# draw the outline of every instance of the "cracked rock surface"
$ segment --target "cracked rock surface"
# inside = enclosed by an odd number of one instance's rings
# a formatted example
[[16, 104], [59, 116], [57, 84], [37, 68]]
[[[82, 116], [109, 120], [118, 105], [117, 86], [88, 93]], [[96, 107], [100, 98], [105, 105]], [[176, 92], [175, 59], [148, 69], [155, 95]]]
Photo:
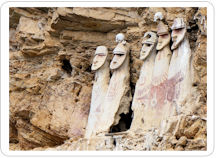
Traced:
[[[207, 134], [206, 123], [207, 105], [206, 107], [207, 95], [207, 58], [206, 47], [207, 43], [206, 30], [206, 26], [207, 17], [205, 8], [107, 8], [10, 8], [10, 52], [9, 56], [10, 88], [10, 150], [120, 150], [207, 150], [206, 140]], [[187, 31], [192, 53], [193, 79], [193, 86], [194, 94], [184, 103], [196, 105], [193, 113], [187, 114], [182, 113], [164, 121], [164, 125], [162, 129], [152, 129], [148, 131], [137, 131], [134, 133], [127, 132], [119, 135], [107, 136], [100, 136], [87, 141], [84, 137], [90, 107], [92, 87], [94, 78], [94, 73], [91, 69], [92, 60], [97, 46], [104, 45], [108, 48], [108, 60], [110, 61], [113, 57], [112, 52], [116, 45], [115, 40], [115, 35], [120, 32], [124, 33], [127, 41], [131, 45], [130, 58], [130, 88], [133, 96], [136, 83], [139, 77], [142, 62], [139, 58], [142, 38], [145, 32], [150, 31], [157, 32], [157, 25], [154, 21], [154, 14], [159, 11], [162, 12], [165, 18], [167, 25], [171, 27], [174, 19], [178, 17], [184, 18], [187, 22]]]

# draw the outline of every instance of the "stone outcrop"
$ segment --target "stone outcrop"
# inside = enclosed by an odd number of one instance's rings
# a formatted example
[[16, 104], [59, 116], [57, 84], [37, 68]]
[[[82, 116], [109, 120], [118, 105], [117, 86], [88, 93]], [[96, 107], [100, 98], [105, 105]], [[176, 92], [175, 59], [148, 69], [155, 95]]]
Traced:
[[121, 117], [119, 116], [122, 114], [127, 114], [129, 111], [130, 103], [132, 98], [131, 95], [130, 82], [130, 78], [129, 55], [130, 47], [128, 43], [122, 38], [122, 40], [117, 39], [118, 43], [116, 47], [113, 51], [114, 56], [110, 64], [110, 69], [114, 71], [113, 72], [104, 101], [102, 105], [103, 105], [103, 111], [101, 119], [100, 124], [98, 124], [100, 133], [105, 133], [110, 131], [112, 127], [118, 124]]
[[[146, 32], [148, 33], [145, 33], [143, 41], [142, 40], [143, 45], [141, 49], [140, 55], [140, 59], [144, 60], [142, 67], [141, 66], [140, 76], [137, 82], [133, 99], [132, 108], [134, 116], [130, 129], [131, 130], [137, 130], [141, 129], [142, 130], [147, 129], [154, 120], [151, 119], [152, 117], [150, 102], [149, 103], [150, 99], [148, 96], [150, 93], [152, 78], [155, 64], [157, 40], [158, 40], [156, 33], [150, 32]], [[145, 122], [145, 127], [144, 125]]]
[[[207, 39], [206, 34], [207, 30], [207, 21], [206, 8], [107, 8], [10, 8], [10, 66], [10, 150], [28, 150], [32, 149], [37, 150], [206, 150], [207, 147], [206, 142], [207, 133], [206, 129], [207, 99], [207, 92], [206, 88], [207, 82], [207, 55], [206, 51]], [[88, 120], [95, 72], [91, 70], [92, 61], [97, 47], [102, 45], [107, 47], [108, 51], [107, 61], [113, 59], [113, 51], [116, 46], [115, 39], [116, 34], [120, 32], [124, 33], [126, 41], [130, 45], [129, 60], [130, 77], [128, 83], [133, 97], [135, 93], [135, 87], [141, 72], [141, 68], [144, 63], [139, 57], [140, 51], [142, 47], [142, 38], [145, 33], [150, 31], [156, 33], [157, 31], [157, 24], [154, 20], [154, 14], [161, 11], [165, 20], [165, 23], [170, 29], [175, 18], [183, 18], [187, 26], [186, 28], [191, 51], [191, 65], [192, 69], [191, 74], [192, 95], [181, 105], [184, 107], [197, 107], [189, 113], [184, 113], [184, 110], [177, 115], [169, 117], [163, 120], [161, 129], [153, 128], [146, 131], [110, 133], [89, 139], [84, 138]], [[114, 121], [117, 120], [116, 124], [124, 121], [123, 116], [130, 114], [130, 103], [129, 108], [126, 114], [115, 117]], [[130, 94], [126, 99], [130, 100]]]
[[101, 124], [100, 125], [102, 118], [103, 120], [103, 114], [105, 107], [103, 106], [105, 97], [107, 93], [110, 77], [109, 62], [107, 61], [108, 51], [106, 47], [104, 46], [98, 46], [96, 50], [94, 59], [92, 65], [91, 69], [96, 71], [95, 76], [92, 92], [91, 102], [89, 114], [88, 121], [86, 128], [85, 138], [89, 138], [92, 136], [96, 135], [96, 134], [100, 128]]

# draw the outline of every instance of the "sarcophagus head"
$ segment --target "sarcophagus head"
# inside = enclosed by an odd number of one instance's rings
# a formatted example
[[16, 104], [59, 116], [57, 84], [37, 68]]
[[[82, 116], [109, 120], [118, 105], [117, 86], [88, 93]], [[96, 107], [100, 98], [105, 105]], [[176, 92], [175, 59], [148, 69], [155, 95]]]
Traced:
[[106, 61], [108, 53], [108, 51], [106, 47], [104, 46], [98, 46], [96, 49], [95, 54], [92, 65], [91, 69], [94, 70], [98, 70], [99, 68], [103, 66]]
[[171, 34], [173, 43], [172, 45], [171, 48], [173, 50], [177, 48], [178, 48], [178, 47], [183, 40], [185, 36], [186, 32], [186, 25], [183, 19], [184, 18], [176, 18], [174, 21], [174, 22], [171, 28], [172, 30], [172, 36]]
[[152, 51], [155, 46], [157, 42], [157, 35], [153, 32], [146, 32], [144, 35], [144, 37], [142, 43], [142, 48], [140, 54], [140, 58], [141, 60], [145, 60], [149, 55], [151, 51]]
[[157, 27], [157, 35], [159, 36], [158, 38], [158, 42], [156, 48], [157, 50], [161, 50], [162, 49], [170, 43], [171, 37], [169, 31], [168, 26], [166, 25], [161, 21], [160, 21]]
[[129, 50], [128, 46], [125, 40], [124, 41], [124, 36], [121, 32], [120, 34], [117, 34], [116, 37], [116, 41], [118, 44], [114, 50], [113, 51], [114, 56], [112, 60], [110, 65], [110, 69], [114, 70], [119, 68], [124, 62], [125, 61], [128, 54]]

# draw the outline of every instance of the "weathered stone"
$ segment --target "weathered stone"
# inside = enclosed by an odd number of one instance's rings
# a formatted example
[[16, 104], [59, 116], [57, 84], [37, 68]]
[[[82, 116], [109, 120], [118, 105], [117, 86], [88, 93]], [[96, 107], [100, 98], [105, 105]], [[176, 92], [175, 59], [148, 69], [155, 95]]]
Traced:
[[185, 146], [187, 143], [187, 137], [185, 136], [184, 136], [180, 137], [180, 139], [178, 141], [177, 146], [180, 145], [181, 146]]
[[178, 142], [175, 136], [173, 136], [169, 138], [169, 140], [172, 145], [176, 145]]
[[185, 146], [185, 150], [191, 150], [189, 151], [194, 150], [206, 150], [207, 148], [207, 143], [205, 139], [201, 139], [197, 138], [199, 139], [194, 139], [190, 140], [189, 138], [186, 148]]
[[24, 55], [32, 57], [33, 56], [37, 56], [55, 53], [57, 53], [60, 42], [59, 44], [56, 39], [54, 37], [50, 37], [48, 33], [46, 32], [44, 26], [45, 28], [46, 21], [45, 19], [35, 20], [30, 19], [32, 18], [20, 17], [18, 28], [19, 38], [25, 42], [22, 43], [21, 50]]
[[[173, 43], [171, 47], [172, 51], [173, 49], [173, 54], [170, 63], [168, 75], [168, 84], [169, 88], [167, 96], [168, 96], [168, 101], [170, 101], [178, 114], [180, 114], [184, 105], [185, 100], [188, 99], [191, 94], [192, 87], [191, 72], [191, 52], [190, 45], [188, 39], [186, 35], [186, 25], [183, 19], [184, 18], [176, 18], [172, 26], [172, 39]], [[192, 112], [193, 106], [189, 106], [189, 107], [184, 108], [184, 113], [187, 113]]]
[[[9, 52], [10, 92], [10, 130], [10, 150], [22, 150], [37, 147], [36, 150], [107, 150], [183, 150], [206, 150], [206, 143], [207, 131], [206, 126], [207, 108], [206, 104], [207, 98], [207, 55], [206, 51], [207, 39], [205, 32], [207, 32], [205, 25], [207, 21], [206, 8], [165, 8], [153, 7], [137, 8], [47, 8], [40, 8], [10, 8], [10, 54]], [[191, 61], [193, 68], [191, 75], [192, 86], [191, 90], [192, 95], [182, 102], [181, 111], [181, 116], [171, 116], [166, 119], [160, 129], [150, 130], [136, 130], [136, 134], [129, 131], [124, 134], [122, 133], [117, 136], [103, 136], [95, 138], [86, 146], [90, 142], [84, 138], [86, 131], [87, 120], [89, 112], [91, 100], [92, 87], [94, 79], [94, 72], [91, 71], [91, 64], [94, 57], [96, 46], [103, 45], [108, 48], [108, 62], [114, 57], [112, 52], [115, 47], [115, 35], [121, 31], [124, 35], [130, 45], [130, 73], [129, 86], [133, 95], [135, 91], [135, 87], [140, 74], [143, 61], [139, 59], [140, 49], [142, 46], [142, 37], [145, 32], [150, 31], [157, 32], [157, 25], [154, 21], [154, 15], [158, 12], [162, 12], [164, 18], [163, 22], [170, 28], [175, 18], [184, 18], [187, 26], [187, 32], [191, 49], [192, 56]], [[169, 142], [169, 138], [174, 135], [179, 140], [185, 136], [185, 131], [190, 131], [189, 134], [193, 133], [190, 128], [199, 119], [201, 120], [197, 133], [191, 139], [187, 139], [187, 144], [174, 146]], [[55, 140], [61, 138], [68, 139], [65, 143], [56, 147], [48, 147], [53, 145]], [[187, 107], [192, 107], [193, 114], [185, 116], [186, 111], [188, 111]], [[29, 127], [29, 131], [23, 126]]]
[[176, 149], [174, 150], [179, 151], [184, 151], [184, 148], [182, 146], [178, 146], [174, 148]]
[[9, 139], [10, 143], [18, 143], [18, 139], [17, 136], [18, 136], [17, 133], [18, 135], [17, 130], [15, 126], [17, 124], [11, 120], [10, 119], [9, 126]]
[[107, 62], [108, 51], [106, 47], [104, 46], [98, 46], [96, 50], [94, 59], [92, 65], [92, 70], [96, 70], [95, 78], [93, 87], [92, 92], [91, 103], [89, 115], [88, 119], [88, 123], [86, 129], [85, 137], [88, 138], [97, 134], [97, 128], [101, 126], [100, 124], [100, 120], [104, 118], [101, 117], [103, 117], [104, 107], [103, 108], [104, 101], [107, 91], [109, 83], [110, 78], [109, 65], [108, 60]]
[[60, 31], [64, 29], [69, 30], [93, 31], [106, 32], [108, 32], [117, 29], [122, 29], [127, 27], [128, 26], [133, 26], [138, 24], [136, 19], [134, 19], [134, 16], [128, 16], [128, 12], [121, 12], [119, 15], [118, 11], [106, 8], [58, 8], [55, 14], [53, 15], [51, 23], [51, 27], [52, 29]]
[[176, 117], [168, 117], [168, 118], [162, 121], [161, 124], [160, 129], [161, 127], [160, 135], [163, 135], [167, 133], [173, 133], [175, 130], [178, 123], [178, 119], [177, 121]]
[[207, 35], [207, 12], [206, 8], [199, 8], [197, 12], [194, 17], [195, 21], [196, 19], [201, 33], [201, 35]]
[[156, 45], [156, 50], [158, 50], [157, 54], [155, 58], [153, 71], [150, 89], [148, 95], [149, 105], [152, 109], [152, 114], [151, 119], [154, 120], [154, 124], [152, 121], [151, 126], [154, 127], [160, 127], [161, 123], [161, 121], [165, 119], [170, 115], [172, 110], [172, 106], [168, 100], [167, 97], [169, 96], [167, 95], [168, 89], [167, 79], [168, 75], [169, 65], [172, 53], [169, 47], [170, 40], [171, 38], [169, 32], [167, 24], [166, 26], [161, 20], [158, 25], [157, 31], [158, 37], [159, 35], [157, 46]]
[[177, 124], [174, 131], [173, 132], [174, 135], [178, 138], [180, 138], [183, 134], [184, 136], [184, 131], [186, 127], [187, 121], [185, 116], [181, 116], [177, 117]]
[[202, 121], [201, 120], [197, 120], [196, 122], [191, 125], [193, 126], [191, 126], [187, 129], [184, 131], [185, 136], [190, 139], [193, 138], [194, 138], [194, 137], [202, 126]]
[[120, 118], [120, 114], [124, 113], [125, 114], [129, 112], [130, 101], [132, 100], [130, 88], [129, 86], [130, 82], [129, 80], [130, 76], [129, 71], [130, 71], [129, 64], [129, 44], [123, 39], [121, 40], [117, 40], [118, 44], [114, 50], [113, 51], [114, 56], [110, 64], [110, 69], [114, 71], [113, 72], [109, 85], [106, 96], [104, 100], [103, 107], [103, 115], [100, 121], [100, 126], [98, 127], [100, 132], [109, 132], [111, 126], [117, 125], [119, 122]]
[[144, 62], [142, 66], [139, 79], [136, 84], [135, 93], [133, 97], [132, 108], [134, 115], [130, 130], [134, 131], [140, 128], [143, 129], [147, 129], [152, 126], [151, 125], [154, 121], [148, 116], [152, 115], [152, 108], [149, 103], [149, 99], [148, 96], [152, 78], [154, 66], [154, 63], [156, 55], [156, 47], [157, 37], [155, 33], [151, 32], [147, 32], [144, 36], [143, 43], [142, 41], [143, 46], [140, 53], [140, 59], [145, 61]]
[[40, 146], [47, 146], [45, 145], [51, 146], [55, 146], [63, 143], [63, 141], [67, 138], [62, 137], [62, 138], [56, 135], [51, 135], [32, 125], [20, 119], [17, 122], [16, 127], [18, 130], [18, 135], [20, 142], [20, 146], [25, 149], [31, 149]]

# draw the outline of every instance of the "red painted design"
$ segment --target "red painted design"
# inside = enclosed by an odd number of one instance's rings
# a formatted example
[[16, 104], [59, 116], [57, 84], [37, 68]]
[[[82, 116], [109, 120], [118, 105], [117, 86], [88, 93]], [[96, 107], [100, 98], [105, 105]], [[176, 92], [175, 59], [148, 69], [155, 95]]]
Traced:
[[179, 84], [183, 79], [182, 73], [180, 72], [175, 75], [175, 76], [168, 80], [166, 80], [163, 82], [157, 85], [154, 85], [152, 84], [148, 86], [146, 86], [138, 90], [137, 94], [137, 98], [136, 98], [140, 103], [145, 105], [146, 106], [152, 106], [156, 108], [162, 108], [167, 102], [172, 102], [173, 100], [178, 98], [179, 94]]
[[148, 93], [149, 95], [149, 91], [151, 87], [151, 85], [146, 85], [148, 86], [140, 87], [139, 88], [137, 92], [137, 98], [136, 98], [140, 103], [140, 104], [144, 105], [148, 105], [149, 103], [149, 98], [150, 100]]
[[108, 99], [108, 101], [112, 101], [112, 99], [117, 95], [115, 94], [119, 91], [117, 91], [118, 85], [117, 87], [118, 82], [116, 81], [112, 83], [111, 83], [110, 87], [109, 87], [107, 96], [106, 96]]
[[93, 98], [95, 103], [96, 101], [97, 103], [97, 99], [98, 101], [100, 97], [100, 92], [99, 87], [96, 87], [94, 90], [94, 98]]
[[[94, 88], [94, 89], [93, 93], [95, 93], [91, 95], [93, 95], [92, 99], [92, 103], [91, 106], [96, 106], [92, 109], [95, 109], [94, 113], [95, 112], [100, 112], [101, 110], [100, 111], [101, 107], [101, 99], [100, 101], [101, 97], [101, 93], [104, 93], [102, 92], [101, 92], [101, 88], [100, 87], [96, 85]], [[100, 104], [95, 104], [98, 103]]]
[[96, 109], [96, 112], [99, 112], [97, 113], [101, 112], [101, 105], [100, 103]]
[[159, 61], [161, 58], [161, 52], [159, 52], [157, 61]]
[[171, 102], [172, 101], [175, 99], [177, 99], [179, 96], [180, 92], [179, 90], [180, 82], [183, 81], [184, 77], [183, 77], [181, 72], [178, 72], [175, 76], [165, 82], [167, 94], [167, 98], [166, 99]]

